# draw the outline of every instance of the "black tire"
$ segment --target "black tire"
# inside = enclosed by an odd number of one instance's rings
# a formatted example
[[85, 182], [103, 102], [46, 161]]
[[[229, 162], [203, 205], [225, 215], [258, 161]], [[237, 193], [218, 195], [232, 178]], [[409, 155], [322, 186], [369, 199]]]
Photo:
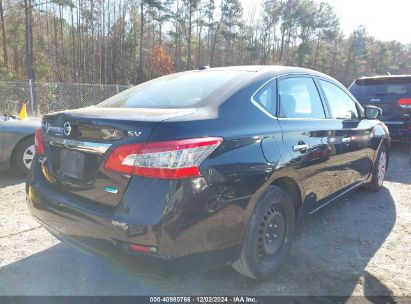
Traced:
[[[15, 148], [13, 152], [12, 158], [13, 166], [19, 173], [26, 174], [29, 170], [29, 168], [25, 165], [24, 160], [23, 158], [26, 151], [29, 147], [33, 146], [32, 148], [34, 148], [34, 138], [33, 137], [29, 137], [20, 141]], [[34, 157], [34, 152], [33, 155]]]
[[[294, 207], [290, 197], [285, 191], [276, 186], [270, 186], [267, 191], [263, 193], [258, 201], [252, 214], [246, 231], [240, 258], [231, 265], [237, 272], [254, 279], [264, 279], [273, 275], [284, 263], [289, 251], [292, 241], [295, 228], [295, 216]], [[273, 233], [268, 229], [276, 229]], [[270, 224], [276, 227], [270, 228]], [[272, 224], [277, 222], [277, 225]]]
[[369, 191], [376, 192], [380, 190], [382, 188], [383, 184], [383, 179], [382, 182], [379, 178], [379, 164], [381, 160], [382, 155], [384, 154], [385, 156], [385, 161], [384, 178], [387, 166], [388, 157], [385, 146], [386, 145], [382, 144], [378, 152], [378, 154], [373, 166], [372, 172], [372, 176], [371, 181], [364, 186], [365, 189]]

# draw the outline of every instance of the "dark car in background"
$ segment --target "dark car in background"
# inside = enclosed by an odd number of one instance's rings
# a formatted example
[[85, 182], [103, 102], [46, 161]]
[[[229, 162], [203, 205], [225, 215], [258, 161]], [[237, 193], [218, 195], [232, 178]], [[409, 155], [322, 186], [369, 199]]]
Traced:
[[390, 142], [386, 126], [377, 119], [382, 110], [371, 106], [363, 108], [341, 84], [329, 76], [307, 69], [272, 66], [244, 66], [207, 69], [168, 75], [131, 88], [93, 107], [44, 115], [41, 129], [36, 130], [36, 154], [27, 182], [27, 202], [32, 215], [55, 236], [81, 247], [102, 252], [147, 255], [167, 260], [190, 256], [198, 257], [218, 252], [219, 263], [231, 263], [238, 272], [253, 278], [265, 278], [271, 275], [284, 263], [292, 241], [297, 217], [302, 214], [313, 213], [342, 195], [361, 186], [377, 192], [382, 186], [390, 152]]
[[31, 118], [20, 120], [15, 116], [6, 114], [0, 114], [0, 170], [6, 170], [13, 169], [21, 173], [27, 173], [30, 168], [35, 153], [34, 142], [34, 137], [35, 129], [41, 127], [41, 120], [36, 118]]
[[379, 119], [387, 125], [391, 138], [404, 141], [411, 142], [411, 75], [387, 75], [385, 76], [363, 77], [354, 81], [349, 90], [363, 106], [372, 105], [382, 108], [382, 115]]

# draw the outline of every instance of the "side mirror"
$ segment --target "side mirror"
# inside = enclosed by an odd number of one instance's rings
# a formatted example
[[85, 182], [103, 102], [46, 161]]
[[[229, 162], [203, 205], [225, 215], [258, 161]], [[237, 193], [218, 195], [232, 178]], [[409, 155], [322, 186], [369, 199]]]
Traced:
[[378, 107], [368, 105], [364, 107], [365, 113], [365, 118], [367, 119], [371, 119], [371, 120], [379, 118], [382, 114], [382, 109]]

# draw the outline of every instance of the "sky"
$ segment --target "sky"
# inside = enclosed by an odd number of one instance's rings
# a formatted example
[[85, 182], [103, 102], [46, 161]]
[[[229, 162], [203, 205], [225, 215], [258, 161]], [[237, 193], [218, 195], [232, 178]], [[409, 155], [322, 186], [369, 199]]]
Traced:
[[[332, 5], [335, 9], [336, 13], [340, 18], [341, 27], [346, 37], [356, 28], [360, 25], [364, 25], [370, 35], [382, 40], [397, 40], [406, 43], [411, 43], [411, 0], [321, 0]], [[244, 15], [247, 16], [249, 9], [256, 5], [259, 7], [263, 0], [241, 0], [244, 7]], [[320, 0], [315, 1], [321, 2]]]

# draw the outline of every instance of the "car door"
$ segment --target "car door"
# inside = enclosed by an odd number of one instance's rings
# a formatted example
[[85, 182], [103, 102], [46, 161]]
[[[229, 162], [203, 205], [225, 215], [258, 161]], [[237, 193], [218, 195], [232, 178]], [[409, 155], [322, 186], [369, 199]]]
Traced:
[[374, 151], [371, 146], [372, 133], [374, 124], [367, 120], [362, 120], [359, 106], [349, 94], [346, 90], [337, 84], [325, 79], [318, 79], [321, 88], [329, 108], [330, 115], [340, 129], [340, 134], [342, 138], [342, 146], [345, 163], [344, 169], [347, 180], [347, 185], [353, 185], [367, 178], [371, 170], [374, 155]]
[[339, 128], [335, 121], [329, 118], [328, 109], [324, 105], [315, 80], [310, 76], [293, 76], [281, 77], [278, 81], [278, 88], [279, 112], [278, 119], [283, 132], [283, 141], [292, 157], [292, 166], [299, 172], [307, 199], [305, 205], [308, 210], [318, 208], [327, 197], [338, 191], [346, 185], [339, 169], [343, 162]]

